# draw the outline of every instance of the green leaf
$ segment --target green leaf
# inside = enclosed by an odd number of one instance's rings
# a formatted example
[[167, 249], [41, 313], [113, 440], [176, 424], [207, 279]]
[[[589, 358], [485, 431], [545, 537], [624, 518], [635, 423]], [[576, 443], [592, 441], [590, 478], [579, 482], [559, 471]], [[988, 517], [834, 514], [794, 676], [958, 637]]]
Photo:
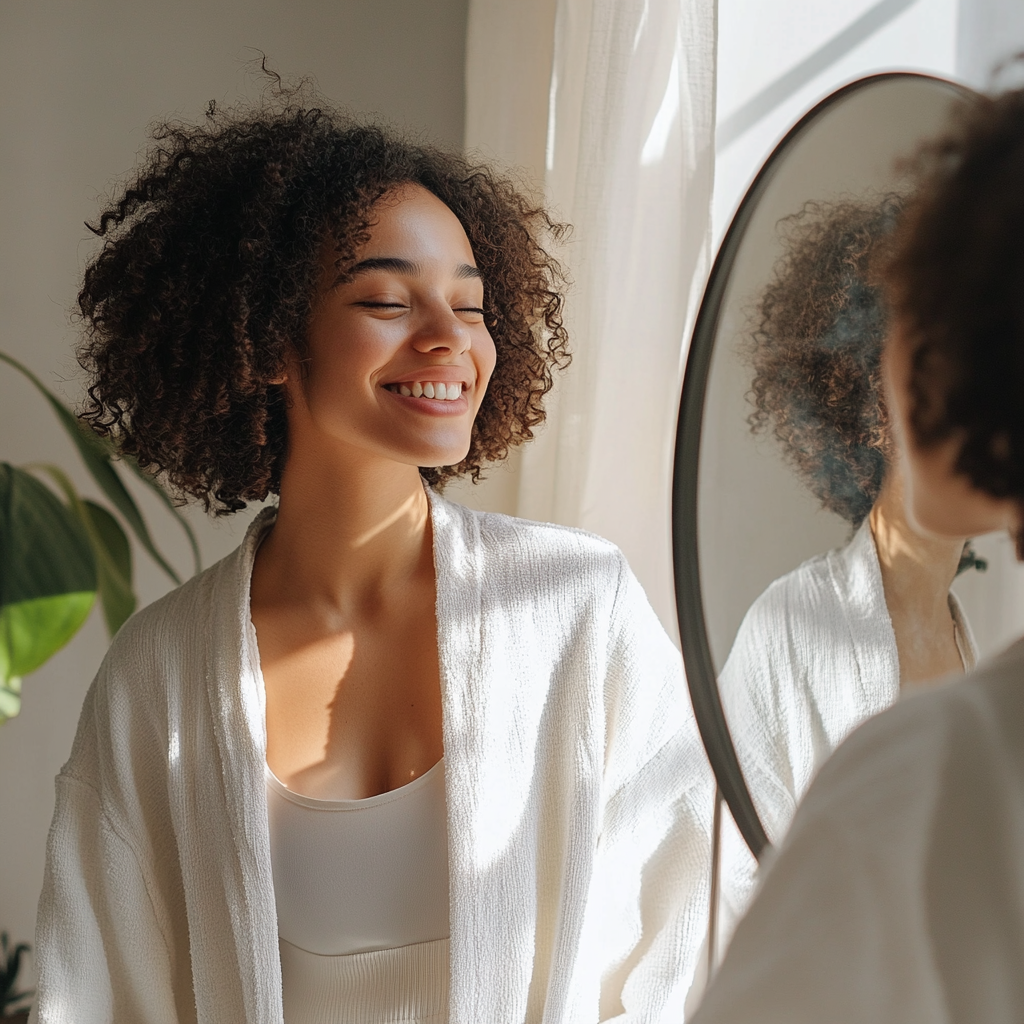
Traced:
[[0, 932], [0, 1020], [6, 1019], [12, 1011], [17, 1003], [21, 1002], [34, 993], [30, 991], [16, 991], [15, 987], [20, 970], [22, 955], [30, 951], [28, 943], [19, 943], [12, 947], [8, 940], [7, 932]]
[[[91, 521], [91, 531], [100, 539], [107, 557], [97, 557], [98, 586], [107, 628], [111, 638], [135, 610], [137, 600], [133, 590], [131, 548], [127, 537], [117, 520], [104, 508], [88, 500], [83, 500], [82, 505]], [[117, 571], [112, 573], [107, 562], [112, 562]]]
[[78, 518], [54, 496], [50, 490], [26, 472], [0, 462], [0, 722], [15, 715], [20, 707], [20, 678], [39, 667], [80, 629], [94, 603], [97, 585], [96, 566], [87, 533]]
[[0, 679], [7, 678], [6, 683], [0, 681], [0, 724], [4, 723], [7, 719], [15, 717], [20, 711], [21, 701], [21, 678], [16, 676], [10, 677], [2, 676]]
[[136, 607], [136, 599], [133, 588], [131, 552], [127, 537], [114, 517], [104, 508], [80, 497], [69, 477], [58, 467], [51, 464], [33, 464], [24, 468], [44, 472], [49, 475], [65, 495], [70, 509], [84, 528], [94, 555], [99, 590], [109, 633], [112, 637]]
[[0, 714], [12, 718], [12, 713], [4, 713], [4, 705], [9, 705], [12, 699], [20, 697], [20, 678], [39, 668], [74, 636], [84, 623], [95, 601], [95, 590], [33, 599], [5, 605], [0, 611], [0, 646], [4, 652], [0, 657], [0, 667], [3, 671], [0, 686], [6, 691], [0, 699]]
[[[169, 577], [176, 583], [181, 583], [180, 577], [156, 548], [140, 511], [112, 465], [113, 447], [87, 427], [24, 365], [5, 353], [0, 352], [0, 361], [7, 363], [30, 380], [51, 406], [77, 449], [86, 467], [102, 491], [124, 518], [142, 545]], [[184, 519], [166, 499], [188, 536], [195, 556], [199, 554], [192, 530]], [[146, 476], [136, 465], [135, 471], [143, 480]], [[152, 486], [161, 490], [156, 482], [149, 478]]]
[[86, 591], [95, 591], [97, 584], [95, 564], [87, 534], [79, 519], [46, 487], [28, 473], [5, 463], [0, 464], [0, 607], [32, 599]]

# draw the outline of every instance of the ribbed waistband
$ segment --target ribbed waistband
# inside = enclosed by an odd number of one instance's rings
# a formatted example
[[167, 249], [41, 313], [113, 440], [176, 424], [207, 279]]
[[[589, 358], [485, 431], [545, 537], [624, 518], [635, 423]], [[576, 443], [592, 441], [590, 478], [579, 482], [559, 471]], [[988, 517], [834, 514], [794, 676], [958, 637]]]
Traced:
[[282, 968], [285, 1024], [448, 1024], [449, 940], [445, 938], [391, 949], [336, 956], [326, 956], [305, 951], [283, 939], [279, 941]]

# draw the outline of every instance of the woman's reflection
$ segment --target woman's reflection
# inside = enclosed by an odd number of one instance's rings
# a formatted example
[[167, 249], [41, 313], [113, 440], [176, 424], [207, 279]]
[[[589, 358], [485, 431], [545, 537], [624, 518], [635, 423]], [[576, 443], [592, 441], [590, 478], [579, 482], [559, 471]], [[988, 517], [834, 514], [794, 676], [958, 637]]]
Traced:
[[[887, 320], [873, 268], [888, 244], [902, 201], [896, 194], [809, 204], [784, 223], [784, 252], [759, 300], [745, 354], [753, 370], [751, 428], [773, 434], [790, 464], [823, 507], [849, 522], [853, 536], [846, 546], [812, 558], [770, 585], [747, 612], [719, 681], [725, 710], [746, 779], [771, 841], [777, 841], [786, 829], [798, 802], [824, 759], [859, 722], [891, 705], [907, 685], [973, 667], [977, 656], [969, 625], [950, 586], [959, 570], [979, 564], [964, 541], [923, 537], [909, 526], [903, 511], [903, 480], [894, 459], [889, 420], [881, 390], [880, 357]], [[726, 918], [742, 909], [753, 887], [754, 861], [739, 844], [726, 838]]]

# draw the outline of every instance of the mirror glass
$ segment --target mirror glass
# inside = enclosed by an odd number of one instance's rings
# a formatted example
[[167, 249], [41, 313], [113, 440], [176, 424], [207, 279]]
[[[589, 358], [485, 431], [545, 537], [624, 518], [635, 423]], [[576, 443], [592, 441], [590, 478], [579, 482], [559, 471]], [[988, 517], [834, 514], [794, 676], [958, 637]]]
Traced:
[[[680, 593], [680, 621], [695, 709], [723, 792], [752, 851], [781, 838], [805, 789], [830, 752], [863, 719], [888, 707], [918, 679], [972, 664], [1018, 630], [1024, 585], [1008, 538], [984, 538], [914, 555], [936, 561], [928, 584], [891, 561], [905, 523], [879, 378], [879, 354], [887, 326], [876, 269], [909, 190], [906, 163], [922, 141], [939, 133], [965, 89], [951, 82], [915, 74], [886, 74], [860, 80], [823, 101], [792, 130], [765, 165], [736, 214], [712, 273], [691, 346], [677, 443], [675, 528], [677, 582], [698, 577], [704, 628], [687, 622]], [[751, 895], [756, 864], [727, 817], [722, 880], [724, 934]], [[915, 640], [918, 623], [886, 588], [894, 580], [920, 604], [922, 586], [941, 587], [940, 608], [948, 608], [948, 625], [932, 620]], [[694, 407], [700, 408], [699, 442], [688, 456], [683, 431], [696, 425]], [[697, 476], [691, 499], [680, 472]], [[987, 623], [985, 636], [972, 632], [970, 620]], [[688, 572], [686, 558], [696, 558], [698, 573]], [[679, 536], [695, 529], [695, 543]]]
[[[779, 840], [814, 773], [836, 745], [864, 718], [890, 705], [922, 672], [971, 664], [1020, 628], [1019, 616], [995, 609], [1022, 607], [1022, 582], [1007, 538], [986, 538], [927, 554], [960, 575], [941, 591], [950, 615], [943, 641], [915, 652], [903, 610], [891, 617], [881, 571], [892, 550], [879, 561], [876, 530], [893, 539], [904, 526], [894, 510], [902, 507], [878, 378], [878, 359], [886, 325], [875, 271], [909, 188], [901, 163], [941, 130], [964, 88], [929, 76], [889, 73], [854, 82], [817, 106], [778, 146], [741, 205], [713, 269], [691, 346], [680, 424], [700, 408], [697, 451], [690, 458], [677, 440], [676, 529], [677, 583], [688, 576], [686, 530], [694, 530], [704, 632], [702, 643], [692, 642], [687, 667], [699, 721], [723, 713], [729, 733], [717, 741], [702, 721], [702, 733], [730, 808], [749, 800], [754, 826], [742, 827], [749, 844], [758, 822], [771, 843]], [[729, 734], [742, 772], [739, 796], [726, 785]], [[695, 492], [687, 514], [687, 486], [680, 473], [696, 474]], [[972, 633], [970, 619], [986, 623], [986, 635]], [[684, 655], [689, 637], [680, 595]], [[700, 688], [716, 686], [721, 708]]]
[[[820, 263], [853, 261], [868, 239], [852, 239], [844, 246], [840, 233], [881, 234], [887, 225], [886, 197], [906, 191], [898, 163], [913, 155], [918, 142], [939, 133], [961, 88], [927, 76], [908, 75], [869, 80], [832, 103], [774, 159], [777, 164], [751, 215], [731, 265], [719, 317], [706, 392], [699, 461], [698, 545], [706, 625], [715, 668], [722, 672], [744, 615], [769, 585], [811, 557], [846, 543], [852, 525], [824, 504], [793, 465], [786, 443], [773, 435], [777, 414], [793, 417], [798, 410], [782, 406], [783, 393], [765, 394], [770, 417], [765, 429], [754, 430], [755, 335], [765, 315], [763, 303], [767, 286], [787, 271], [781, 262], [803, 237], [808, 250], [818, 241]], [[795, 377], [812, 369], [813, 355], [764, 351], [772, 345], [782, 350], [787, 328], [845, 328], [852, 335], [875, 326], [870, 315], [846, 311], [847, 324], [829, 323], [827, 309], [800, 322], [769, 325], [774, 336], [762, 343], [762, 363]], [[791, 272], [775, 295], [776, 306], [826, 301], [834, 283], [838, 292], [848, 274], [813, 265], [807, 251], [803, 269], [818, 277]], [[810, 387], [794, 401], [839, 400], [838, 391]], [[840, 203], [865, 207], [865, 214], [841, 220]], [[821, 339], [822, 368], [826, 370], [828, 340]], [[877, 339], [864, 338], [864, 347], [877, 347]], [[779, 312], [793, 320], [797, 309]], [[763, 364], [762, 378], [773, 368]]]

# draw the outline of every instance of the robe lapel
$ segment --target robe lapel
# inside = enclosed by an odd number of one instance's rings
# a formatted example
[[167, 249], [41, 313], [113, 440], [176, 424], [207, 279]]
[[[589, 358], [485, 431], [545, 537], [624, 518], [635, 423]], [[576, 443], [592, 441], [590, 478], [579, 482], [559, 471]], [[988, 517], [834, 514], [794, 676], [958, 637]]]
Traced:
[[476, 727], [477, 702], [481, 699], [481, 588], [478, 537], [474, 522], [464, 523], [457, 509], [430, 491], [437, 596], [436, 609], [442, 704], [449, 853], [450, 922], [450, 975], [449, 1024], [472, 1024], [488, 1017], [479, 1015], [477, 978], [487, 975], [486, 954], [490, 938], [476, 908], [473, 837], [477, 813], [476, 769], [481, 755]]
[[281, 978], [265, 787], [265, 698], [249, 608], [249, 590], [253, 561], [260, 538], [273, 521], [275, 510], [267, 509], [253, 521], [239, 550], [224, 563], [212, 589], [209, 616], [211, 654], [206, 675], [207, 691], [220, 770], [219, 777], [204, 780], [207, 796], [202, 807], [202, 818], [192, 823], [196, 835], [207, 837], [212, 829], [221, 831], [218, 844], [205, 838], [201, 844], [211, 862], [204, 866], [224, 887], [242, 996], [244, 1019], [252, 1024], [282, 1024]]
[[[441, 675], [449, 846], [450, 908], [450, 1024], [522, 1020], [533, 966], [534, 939], [533, 914], [522, 912], [532, 904], [529, 842], [524, 850], [519, 825], [526, 796], [532, 781], [532, 757], [519, 751], [520, 743], [531, 746], [530, 728], [519, 730], [521, 694], [508, 678], [510, 650], [489, 634], [484, 595], [501, 583], [486, 576], [498, 567], [488, 566], [478, 517], [468, 509], [447, 502], [431, 492], [437, 591], [438, 641]], [[515, 630], [517, 623], [507, 620], [502, 626]]]

